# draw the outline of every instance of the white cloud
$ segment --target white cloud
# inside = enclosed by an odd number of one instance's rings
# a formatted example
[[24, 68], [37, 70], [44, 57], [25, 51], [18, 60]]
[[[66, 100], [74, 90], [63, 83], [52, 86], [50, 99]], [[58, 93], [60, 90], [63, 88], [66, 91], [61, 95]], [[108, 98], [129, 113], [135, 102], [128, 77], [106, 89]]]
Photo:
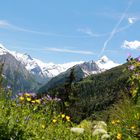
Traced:
[[136, 41], [129, 41], [125, 40], [122, 46], [122, 48], [131, 49], [136, 49], [134, 50], [139, 49], [140, 49], [140, 41], [134, 40]]
[[128, 20], [129, 23], [132, 24], [136, 22], [137, 18], [131, 17], [129, 17]]
[[55, 33], [45, 32], [35, 31], [37, 30], [31, 30], [27, 28], [20, 27], [11, 23], [6, 20], [0, 20], [0, 28], [5, 28], [10, 30], [14, 30], [19, 32], [23, 32], [35, 34], [46, 36], [62, 37], [68, 37], [70, 36], [66, 36], [62, 34], [57, 33], [59, 34]]
[[108, 33], [103, 33], [101, 34], [95, 33], [89, 28], [79, 28], [77, 31], [81, 32], [88, 35], [92, 37], [99, 37], [108, 35]]
[[1, 28], [6, 27], [10, 26], [9, 25], [9, 23], [5, 20], [0, 20], [0, 26]]
[[82, 54], [89, 55], [93, 55], [96, 54], [90, 51], [74, 50], [67, 49], [59, 48], [47, 48], [44, 50], [54, 52], [68, 53]]
[[[46, 32], [39, 31], [33, 30], [27, 28], [21, 27], [11, 23], [10, 22], [6, 20], [1, 20], [0, 18], [0, 28], [5, 28], [9, 30], [13, 30], [18, 32], [22, 32], [34, 34], [45, 36], [59, 37], [68, 38], [87, 38], [87, 36], [82, 36], [68, 35], [58, 33]], [[99, 36], [97, 35], [95, 34], [95, 36]]]

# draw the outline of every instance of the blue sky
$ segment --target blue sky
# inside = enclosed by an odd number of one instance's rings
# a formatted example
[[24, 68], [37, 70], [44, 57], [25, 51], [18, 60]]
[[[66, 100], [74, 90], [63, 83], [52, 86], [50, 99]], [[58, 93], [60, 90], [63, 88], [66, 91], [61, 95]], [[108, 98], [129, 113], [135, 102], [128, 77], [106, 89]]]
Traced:
[[20, 0], [22, 1], [16, 0], [0, 0], [0, 42], [5, 45], [6, 48], [20, 52], [25, 52], [29, 54], [33, 57], [43, 60], [45, 62], [63, 63], [67, 62], [85, 60], [83, 61], [96, 60], [104, 55], [108, 56], [111, 59], [119, 63], [124, 63], [128, 53], [132, 53], [133, 56], [138, 56], [140, 51], [140, 0]]

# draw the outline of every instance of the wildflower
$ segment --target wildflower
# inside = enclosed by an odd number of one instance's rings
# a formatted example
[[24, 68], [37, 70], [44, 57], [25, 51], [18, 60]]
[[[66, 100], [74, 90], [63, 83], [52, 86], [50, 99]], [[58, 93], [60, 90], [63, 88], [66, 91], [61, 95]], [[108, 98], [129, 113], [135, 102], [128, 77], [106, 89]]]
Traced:
[[8, 84], [6, 88], [8, 89], [11, 89], [11, 86], [9, 85]]
[[47, 95], [47, 99], [50, 100], [52, 100], [52, 97], [49, 95]]
[[31, 120], [30, 116], [26, 116], [23, 118], [27, 121]]
[[138, 62], [140, 62], [140, 56], [137, 58]]
[[66, 116], [66, 120], [69, 121], [70, 121], [70, 116]]
[[120, 120], [116, 120], [117, 123], [120, 123]]
[[94, 129], [101, 129], [99, 128], [103, 129], [106, 129], [107, 125], [104, 121], [97, 121], [95, 127], [94, 125]]
[[92, 134], [94, 136], [102, 134], [107, 134], [107, 131], [104, 129], [100, 129], [102, 128], [98, 129], [95, 129]]
[[55, 119], [53, 119], [52, 122], [55, 123], [58, 121]]
[[35, 100], [30, 101], [33, 103], [35, 103]]
[[34, 101], [37, 103], [40, 104], [42, 102], [38, 99]]
[[65, 118], [65, 114], [62, 114], [61, 117], [64, 118]]
[[113, 125], [117, 123], [115, 122], [117, 121], [113, 120], [111, 122]]
[[30, 93], [30, 96], [35, 97], [36, 97], [36, 93]]
[[81, 134], [84, 132], [84, 128], [74, 128], [74, 127], [70, 129], [72, 133], [73, 132]]
[[20, 101], [23, 101], [25, 99], [23, 98], [25, 97], [21, 96], [19, 97]]
[[130, 61], [132, 58], [131, 54], [129, 52], [128, 54], [127, 61]]
[[101, 140], [105, 140], [110, 138], [110, 135], [108, 134], [103, 134], [101, 138]]
[[18, 123], [19, 121], [17, 118], [16, 122]]
[[23, 93], [18, 93], [18, 96], [23, 96]]
[[116, 136], [117, 140], [122, 140], [122, 134], [121, 133], [117, 133], [117, 138]]
[[131, 58], [131, 53], [128, 53], [128, 56], [126, 57]]
[[54, 101], [61, 101], [61, 99], [56, 97], [55, 96]]
[[131, 128], [133, 131], [136, 127], [136, 125], [132, 125]]
[[26, 99], [27, 101], [31, 101], [31, 98], [27, 97]]
[[32, 96], [28, 93], [23, 94], [27, 97], [28, 97]]
[[45, 125], [41, 125], [41, 126], [44, 130], [45, 126]]
[[129, 67], [129, 70], [133, 70], [135, 67], [136, 66], [132, 65]]

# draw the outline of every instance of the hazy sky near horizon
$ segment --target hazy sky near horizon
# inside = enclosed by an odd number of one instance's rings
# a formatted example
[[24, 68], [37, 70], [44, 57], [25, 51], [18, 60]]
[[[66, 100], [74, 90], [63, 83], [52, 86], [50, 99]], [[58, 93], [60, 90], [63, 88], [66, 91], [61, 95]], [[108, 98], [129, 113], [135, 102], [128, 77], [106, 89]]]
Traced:
[[75, 61], [82, 61], [96, 60], [102, 56], [105, 55], [111, 59], [119, 63], [124, 63], [128, 53], [130, 53], [135, 57], [140, 55], [140, 0], [19, 0], [3, 0], [5, 1], [0, 0], [0, 42], [8, 49], [16, 51], [23, 53], [27, 53], [36, 58], [43, 60], [44, 62], [63, 63]]

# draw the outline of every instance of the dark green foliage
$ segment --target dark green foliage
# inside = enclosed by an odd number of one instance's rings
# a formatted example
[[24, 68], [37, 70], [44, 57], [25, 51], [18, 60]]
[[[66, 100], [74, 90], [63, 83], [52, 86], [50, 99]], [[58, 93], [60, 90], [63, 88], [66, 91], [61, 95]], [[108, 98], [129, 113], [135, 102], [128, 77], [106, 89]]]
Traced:
[[[119, 66], [110, 70], [98, 74], [94, 74], [78, 82], [74, 83], [72, 83], [69, 92], [70, 92], [68, 95], [67, 91], [66, 84], [61, 85], [49, 90], [49, 94], [53, 96], [56, 96], [62, 99], [63, 102], [66, 102], [67, 108], [68, 113], [72, 116], [73, 120], [78, 122], [83, 119], [90, 116], [90, 115], [95, 113], [95, 111], [99, 111], [105, 109], [121, 98], [122, 98], [121, 92], [124, 91], [125, 93], [129, 93], [127, 82], [128, 78], [128, 73], [124, 72], [124, 68], [126, 67], [126, 63], [125, 65]], [[69, 95], [69, 97], [66, 96]]]
[[1, 63], [0, 66], [0, 89], [2, 89], [3, 79], [2, 73], [3, 71], [3, 65], [5, 64]]
[[75, 75], [74, 82], [77, 82], [81, 80], [84, 76], [84, 75], [83, 71], [82, 71], [80, 66], [77, 65], [69, 69], [65, 72], [64, 72], [53, 78], [49, 81], [43, 86], [38, 90], [38, 95], [42, 95], [47, 93], [48, 91], [49, 90], [54, 88], [59, 87], [62, 85], [62, 86], [66, 85], [64, 84], [69, 82], [68, 81], [70, 82], [69, 76], [70, 78], [71, 71], [73, 68], [74, 77]]

